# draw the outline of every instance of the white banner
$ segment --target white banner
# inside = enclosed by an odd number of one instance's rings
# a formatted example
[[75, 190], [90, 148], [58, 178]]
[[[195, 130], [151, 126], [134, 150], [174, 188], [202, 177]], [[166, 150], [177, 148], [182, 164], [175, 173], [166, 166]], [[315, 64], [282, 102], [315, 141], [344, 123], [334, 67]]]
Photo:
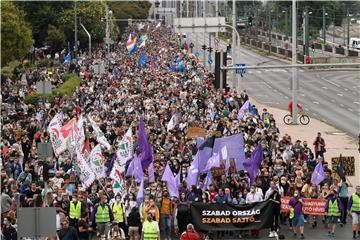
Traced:
[[61, 116], [60, 114], [56, 114], [48, 126], [47, 130], [49, 133], [50, 134], [50, 138], [53, 148], [54, 151], [57, 156], [64, 152], [66, 149], [66, 141], [62, 134], [60, 132], [61, 127], [60, 122]]
[[117, 155], [117, 161], [121, 162], [119, 163], [125, 162], [133, 157], [134, 150], [133, 147], [133, 139], [132, 128], [130, 127], [123, 137], [118, 146], [118, 149], [116, 153]]
[[96, 134], [97, 141], [109, 150], [111, 150], [111, 146], [105, 137], [104, 133], [101, 130], [96, 123], [89, 114], [88, 116], [88, 120], [89, 120], [92, 127]]
[[81, 171], [80, 176], [80, 178], [84, 186], [88, 187], [94, 182], [96, 178], [95, 174], [90, 167], [83, 157], [79, 149], [76, 149], [77, 163]]
[[97, 180], [98, 179], [102, 177], [105, 177], [104, 158], [101, 151], [101, 147], [100, 144], [97, 144], [92, 150], [89, 156], [90, 167], [96, 175]]

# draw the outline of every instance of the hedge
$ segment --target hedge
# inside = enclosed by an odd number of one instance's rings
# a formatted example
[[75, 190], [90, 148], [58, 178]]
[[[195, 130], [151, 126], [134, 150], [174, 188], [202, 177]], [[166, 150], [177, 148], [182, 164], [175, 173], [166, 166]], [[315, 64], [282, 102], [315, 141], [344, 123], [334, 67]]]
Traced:
[[[76, 89], [76, 88], [80, 86], [81, 81], [79, 77], [73, 74], [64, 74], [63, 77], [64, 83], [62, 84], [57, 88], [53, 90], [51, 94], [47, 94], [46, 93], [45, 98], [48, 102], [52, 102], [52, 101], [55, 97], [59, 95], [61, 97], [65, 95], [72, 96]], [[36, 105], [38, 100], [42, 98], [43, 98], [43, 94], [41, 94], [34, 93], [26, 96], [24, 100], [26, 104], [31, 104]]]

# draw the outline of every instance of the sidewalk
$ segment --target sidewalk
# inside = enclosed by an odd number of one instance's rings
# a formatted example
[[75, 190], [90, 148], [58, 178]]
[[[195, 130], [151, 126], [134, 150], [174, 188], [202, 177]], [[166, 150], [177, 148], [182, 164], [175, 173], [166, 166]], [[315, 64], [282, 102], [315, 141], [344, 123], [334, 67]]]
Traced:
[[[256, 107], [261, 114], [263, 108], [267, 108], [268, 112], [274, 115], [276, 122], [277, 126], [280, 131], [280, 136], [284, 136], [286, 134], [290, 135], [293, 141], [298, 139], [302, 141], [306, 140], [310, 148], [314, 151], [313, 145], [312, 144], [316, 136], [317, 132], [321, 132], [321, 134], [325, 141], [327, 151], [324, 155], [326, 160], [329, 164], [331, 168], [331, 158], [335, 157], [339, 157], [340, 153], [344, 156], [355, 156], [355, 176], [348, 176], [348, 178], [354, 187], [357, 185], [360, 185], [360, 165], [358, 140], [335, 128], [316, 119], [312, 118], [311, 119], [309, 124], [305, 126], [301, 125], [294, 126], [290, 125], [286, 125], [283, 121], [283, 117], [289, 112], [276, 108], [269, 107], [263, 104], [259, 103], [254, 99], [251, 99], [252, 103], [257, 106]], [[354, 188], [350, 188], [350, 192], [354, 192]]]

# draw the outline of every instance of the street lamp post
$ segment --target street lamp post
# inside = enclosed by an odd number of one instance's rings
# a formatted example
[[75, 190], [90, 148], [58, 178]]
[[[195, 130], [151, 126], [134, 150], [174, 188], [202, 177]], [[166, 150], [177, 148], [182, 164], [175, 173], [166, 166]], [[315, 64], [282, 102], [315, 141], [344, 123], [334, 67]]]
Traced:
[[[293, 67], [292, 72], [292, 124], [295, 125], [297, 124], [297, 97], [298, 77], [298, 69]], [[296, 5], [296, 0], [292, 0], [292, 37], [293, 41], [292, 48], [292, 65], [296, 64], [297, 57], [296, 50], [297, 29], [296, 28], [296, 12], [297, 14]]]
[[75, 44], [74, 49], [75, 53], [74, 54], [75, 64], [77, 64], [77, 60], [78, 46], [78, 27], [77, 22], [78, 24], [77, 17], [77, 7], [76, 0], [75, 0], [74, 4], [75, 12], [74, 10], [75, 14], [74, 18], [75, 24], [75, 40], [74, 38]]

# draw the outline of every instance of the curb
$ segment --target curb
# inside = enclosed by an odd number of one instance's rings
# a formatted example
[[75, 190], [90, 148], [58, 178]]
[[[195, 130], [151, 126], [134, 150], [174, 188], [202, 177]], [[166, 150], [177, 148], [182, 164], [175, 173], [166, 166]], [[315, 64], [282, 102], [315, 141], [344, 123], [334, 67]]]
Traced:
[[[267, 54], [263, 51], [257, 49], [251, 48], [251, 46], [247, 44], [242, 44], [241, 47], [245, 48], [250, 51], [254, 52], [262, 56], [270, 58], [286, 63], [291, 64], [291, 61], [281, 58], [277, 56], [272, 53], [271, 54]], [[302, 69], [309, 72], [322, 71], [358, 71], [360, 70], [360, 66], [359, 68], [345, 68], [347, 67], [341, 68], [338, 67], [334, 68], [327, 68], [319, 67], [317, 68], [300, 68]], [[299, 61], [298, 61], [297, 62], [301, 64], [303, 63]]]

